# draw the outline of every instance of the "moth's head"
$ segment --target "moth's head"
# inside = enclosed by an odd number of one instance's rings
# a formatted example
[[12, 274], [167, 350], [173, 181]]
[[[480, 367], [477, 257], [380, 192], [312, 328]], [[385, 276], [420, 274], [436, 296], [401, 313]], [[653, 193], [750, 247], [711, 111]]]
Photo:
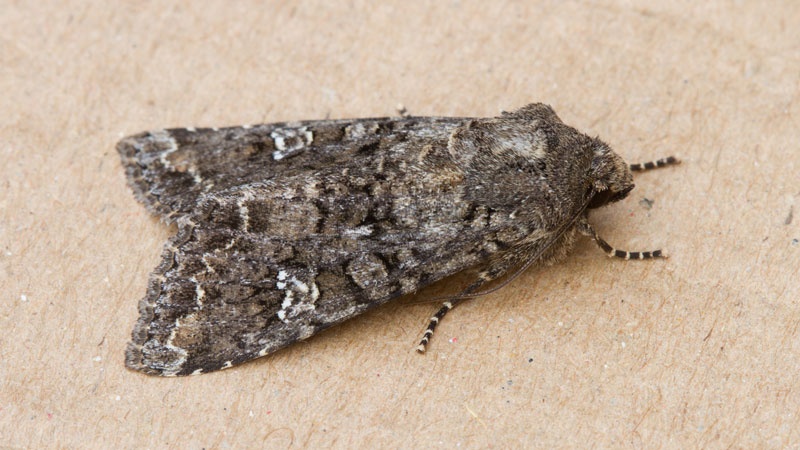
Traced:
[[598, 208], [625, 198], [634, 187], [633, 178], [627, 163], [606, 144], [598, 139], [594, 139], [593, 147], [594, 151], [591, 166], [591, 174], [592, 184], [589, 189], [594, 193], [588, 205], [589, 209]]

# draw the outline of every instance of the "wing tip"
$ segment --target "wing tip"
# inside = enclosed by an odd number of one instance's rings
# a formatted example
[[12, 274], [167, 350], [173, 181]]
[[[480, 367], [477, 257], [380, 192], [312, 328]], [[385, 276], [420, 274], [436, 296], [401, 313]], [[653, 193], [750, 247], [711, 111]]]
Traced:
[[176, 221], [179, 216], [183, 215], [172, 207], [160, 201], [158, 197], [152, 193], [151, 183], [147, 178], [145, 172], [150, 164], [143, 155], [151, 153], [148, 148], [156, 145], [158, 140], [163, 138], [158, 135], [170, 132], [162, 130], [158, 132], [143, 132], [126, 137], [117, 142], [115, 147], [121, 159], [121, 163], [125, 172], [127, 184], [133, 193], [136, 200], [145, 206], [147, 211], [159, 217], [168, 224]]

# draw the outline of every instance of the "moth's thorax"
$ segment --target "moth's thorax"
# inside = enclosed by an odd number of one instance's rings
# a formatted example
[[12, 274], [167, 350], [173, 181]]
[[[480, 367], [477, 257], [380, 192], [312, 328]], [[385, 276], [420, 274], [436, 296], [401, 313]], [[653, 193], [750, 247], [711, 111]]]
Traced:
[[497, 118], [472, 120], [453, 131], [448, 143], [448, 150], [455, 163], [464, 173], [464, 197], [467, 202], [487, 208], [496, 214], [507, 217], [507, 225], [549, 231], [575, 216], [585, 204], [587, 190], [595, 181], [592, 163], [594, 158], [595, 140], [564, 124], [547, 105], [535, 104]]

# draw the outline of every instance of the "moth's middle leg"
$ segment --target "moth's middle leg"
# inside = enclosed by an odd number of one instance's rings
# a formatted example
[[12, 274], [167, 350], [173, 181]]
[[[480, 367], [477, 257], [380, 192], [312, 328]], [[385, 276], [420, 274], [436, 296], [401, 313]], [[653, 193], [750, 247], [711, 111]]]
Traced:
[[456, 306], [468, 298], [472, 298], [483, 294], [485, 292], [476, 292], [482, 287], [488, 283], [501, 277], [508, 272], [509, 267], [513, 266], [512, 262], [507, 260], [498, 260], [490, 267], [480, 271], [477, 275], [477, 280], [464, 289], [461, 293], [449, 299], [443, 303], [441, 307], [431, 318], [420, 342], [416, 349], [420, 353], [424, 353], [432, 335], [436, 327], [446, 314]]

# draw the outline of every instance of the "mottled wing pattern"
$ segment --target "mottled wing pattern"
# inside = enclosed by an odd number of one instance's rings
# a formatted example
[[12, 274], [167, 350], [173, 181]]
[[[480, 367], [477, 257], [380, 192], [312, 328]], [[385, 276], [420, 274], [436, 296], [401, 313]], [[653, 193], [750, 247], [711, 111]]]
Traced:
[[389, 141], [401, 139], [410, 133], [417, 133], [433, 124], [441, 124], [447, 127], [463, 122], [460, 118], [408, 118], [377, 118], [373, 119], [304, 121], [221, 128], [178, 128], [145, 132], [122, 139], [117, 145], [129, 183], [137, 198], [153, 212], [160, 215], [170, 222], [191, 211], [196, 207], [199, 196], [255, 181], [262, 181], [327, 165], [347, 149], [356, 158], [359, 152], [351, 149], [355, 141], [365, 150]]
[[[533, 104], [492, 119], [418, 118], [299, 122], [224, 129], [177, 129], [145, 133], [124, 139], [118, 146], [131, 185], [140, 200], [166, 220], [177, 222], [178, 233], [166, 244], [161, 264], [153, 272], [126, 357], [128, 367], [157, 375], [185, 375], [223, 369], [275, 351], [380, 304], [468, 268], [480, 269], [469, 289], [476, 288], [522, 264], [555, 261], [565, 256], [576, 233], [575, 224], [599, 241], [587, 221], [588, 210], [625, 197], [634, 184], [626, 163], [599, 139], [589, 137], [562, 123], [549, 105]], [[453, 306], [448, 304], [431, 320], [423, 345], [444, 313]]]
[[382, 303], [479, 263], [496, 248], [485, 238], [490, 222], [489, 212], [462, 201], [463, 175], [446, 151], [451, 131], [466, 119], [429, 119], [422, 125], [413, 118], [348, 121], [321, 121], [222, 129], [177, 129], [139, 134], [123, 140], [118, 145], [132, 188], [149, 209], [178, 224], [178, 233], [166, 244], [162, 261], [151, 276], [146, 296], [140, 303], [140, 316], [125, 358], [130, 368], [157, 375], [185, 375], [221, 369], [270, 353]]

